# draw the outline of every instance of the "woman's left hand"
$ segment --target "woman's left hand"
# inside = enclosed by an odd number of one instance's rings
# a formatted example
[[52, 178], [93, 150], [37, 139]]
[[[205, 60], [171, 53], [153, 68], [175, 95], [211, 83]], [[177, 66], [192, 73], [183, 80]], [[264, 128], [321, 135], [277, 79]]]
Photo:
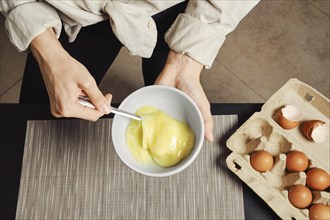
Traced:
[[156, 80], [155, 84], [166, 85], [174, 87], [179, 89], [189, 95], [199, 108], [203, 117], [204, 121], [205, 129], [205, 137], [209, 142], [213, 142], [213, 136], [212, 132], [214, 124], [210, 109], [210, 104], [204, 92], [200, 82], [200, 75], [203, 69], [203, 65], [197, 62], [188, 56], [171, 50], [168, 56], [167, 61], [164, 68]]

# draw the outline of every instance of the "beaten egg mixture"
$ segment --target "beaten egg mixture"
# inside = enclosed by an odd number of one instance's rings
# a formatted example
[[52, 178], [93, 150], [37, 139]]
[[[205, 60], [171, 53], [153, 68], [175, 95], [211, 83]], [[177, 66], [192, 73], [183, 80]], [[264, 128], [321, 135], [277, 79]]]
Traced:
[[187, 123], [175, 119], [171, 117], [163, 111], [154, 107], [148, 106], [140, 107], [136, 112], [136, 114], [143, 117], [141, 121], [132, 120], [126, 130], [126, 141], [134, 157], [139, 161], [146, 163], [153, 161], [160, 166], [165, 167], [174, 166], [189, 155], [193, 148], [195, 141], [195, 136], [193, 131]]

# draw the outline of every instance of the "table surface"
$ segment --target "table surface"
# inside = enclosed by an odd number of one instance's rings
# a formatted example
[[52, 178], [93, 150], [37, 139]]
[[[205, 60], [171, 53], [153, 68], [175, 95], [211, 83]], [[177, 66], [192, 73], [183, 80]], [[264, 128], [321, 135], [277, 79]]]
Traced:
[[[0, 177], [0, 187], [1, 193], [0, 200], [0, 219], [14, 219], [15, 217], [19, 188], [22, 162], [24, 150], [25, 139], [27, 120], [58, 120], [50, 114], [49, 105], [43, 104], [0, 104]], [[276, 219], [278, 217], [269, 206], [246, 185], [242, 182], [243, 188], [245, 219]], [[211, 104], [211, 110], [213, 115], [225, 115], [234, 114], [238, 115], [238, 127], [242, 124], [255, 112], [260, 111], [262, 104]], [[105, 119], [113, 116], [104, 116]], [[241, 181], [238, 177], [236, 181]]]

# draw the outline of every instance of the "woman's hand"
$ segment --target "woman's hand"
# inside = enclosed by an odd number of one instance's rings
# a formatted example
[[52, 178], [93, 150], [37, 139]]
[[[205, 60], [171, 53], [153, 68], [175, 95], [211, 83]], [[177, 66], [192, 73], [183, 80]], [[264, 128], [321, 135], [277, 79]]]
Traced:
[[210, 104], [206, 96], [200, 83], [200, 75], [203, 68], [203, 65], [195, 61], [189, 57], [171, 50], [168, 56], [167, 61], [163, 70], [158, 77], [155, 83], [156, 84], [166, 85], [178, 88], [184, 92], [192, 98], [199, 108], [202, 114], [204, 120], [205, 128], [205, 137], [208, 141], [213, 142], [213, 136], [212, 132], [214, 124], [210, 109]]
[[[98, 88], [94, 79], [85, 67], [66, 52], [57, 39], [52, 29], [49, 29], [33, 39], [30, 46], [33, 54], [38, 62], [49, 96], [52, 114], [56, 117], [73, 117], [95, 121], [105, 114], [110, 113], [111, 109], [110, 104], [112, 95], [108, 94], [105, 97]], [[89, 97], [96, 109], [82, 106], [78, 100], [78, 95], [85, 95]]]

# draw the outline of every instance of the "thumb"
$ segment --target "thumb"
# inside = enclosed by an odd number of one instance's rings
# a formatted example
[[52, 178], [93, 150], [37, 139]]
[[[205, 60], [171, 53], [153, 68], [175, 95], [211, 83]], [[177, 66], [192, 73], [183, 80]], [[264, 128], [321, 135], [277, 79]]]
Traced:
[[89, 98], [93, 105], [100, 111], [104, 114], [109, 114], [111, 110], [111, 108], [109, 102], [99, 89], [96, 84], [95, 80], [93, 79], [88, 82], [87, 82], [80, 84], [81, 89], [84, 91]]
[[212, 142], [214, 141], [214, 138], [212, 133], [214, 125], [214, 123], [213, 119], [211, 115], [208, 115], [204, 122], [205, 128], [205, 137], [207, 141]]

